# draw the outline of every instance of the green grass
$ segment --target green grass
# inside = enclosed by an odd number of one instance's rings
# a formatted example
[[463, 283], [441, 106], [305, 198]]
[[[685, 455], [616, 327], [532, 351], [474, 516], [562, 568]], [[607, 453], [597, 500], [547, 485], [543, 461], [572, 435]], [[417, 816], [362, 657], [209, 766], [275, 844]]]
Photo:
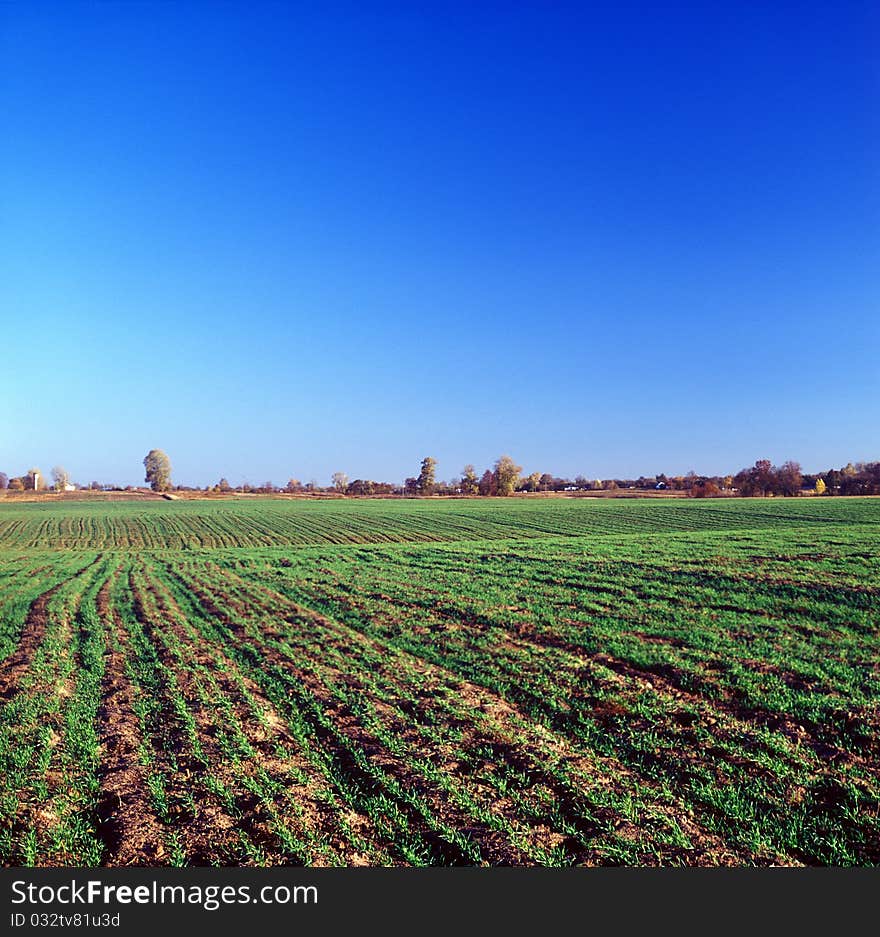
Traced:
[[[0, 856], [5, 864], [492, 864], [877, 864], [880, 856], [880, 499], [672, 501], [534, 499], [506, 501], [290, 501], [0, 505], [0, 655], [12, 676], [0, 713]], [[124, 800], [106, 821], [106, 803], [120, 791], [120, 764], [108, 756], [111, 710], [132, 735]], [[33, 632], [33, 602], [52, 589], [44, 633]], [[115, 669], [115, 709], [108, 708], [109, 670]], [[35, 648], [23, 668], [17, 647]]]
[[811, 527], [837, 523], [879, 523], [880, 501], [871, 499], [722, 499], [710, 501], [566, 498], [516, 498], [504, 501], [492, 499], [430, 500], [284, 500], [145, 502], [42, 502], [0, 505], [0, 546], [29, 549], [200, 549], [337, 544], [475, 541], [569, 536], [761, 529], [783, 526]]

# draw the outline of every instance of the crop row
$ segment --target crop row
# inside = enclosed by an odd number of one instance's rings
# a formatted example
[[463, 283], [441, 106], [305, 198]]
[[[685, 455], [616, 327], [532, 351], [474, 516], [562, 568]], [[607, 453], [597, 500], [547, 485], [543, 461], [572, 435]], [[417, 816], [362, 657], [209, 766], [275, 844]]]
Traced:
[[0, 856], [5, 864], [722, 864], [875, 863], [880, 861], [880, 687], [876, 625], [880, 602], [876, 528], [869, 522], [631, 536], [527, 538], [484, 543], [131, 552], [6, 552], [0, 555], [0, 760]]
[[880, 525], [880, 502], [876, 499], [727, 499], [712, 501], [649, 501], [582, 498], [496, 501], [474, 500], [420, 501], [310, 501], [280, 500], [203, 502], [79, 503], [4, 505], [0, 511], [0, 548], [113, 550], [120, 549], [220, 549], [337, 544], [526, 540], [558, 536], [574, 537], [728, 530], [828, 527], [834, 525]]

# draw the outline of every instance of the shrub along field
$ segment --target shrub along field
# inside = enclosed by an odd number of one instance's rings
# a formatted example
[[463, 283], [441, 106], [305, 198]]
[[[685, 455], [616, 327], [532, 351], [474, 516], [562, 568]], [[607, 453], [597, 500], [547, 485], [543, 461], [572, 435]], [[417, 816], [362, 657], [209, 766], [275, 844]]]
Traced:
[[880, 853], [880, 499], [633, 501], [531, 499], [506, 501], [292, 501], [42, 504], [0, 506], [0, 856], [5, 865], [750, 864], [877, 864]]

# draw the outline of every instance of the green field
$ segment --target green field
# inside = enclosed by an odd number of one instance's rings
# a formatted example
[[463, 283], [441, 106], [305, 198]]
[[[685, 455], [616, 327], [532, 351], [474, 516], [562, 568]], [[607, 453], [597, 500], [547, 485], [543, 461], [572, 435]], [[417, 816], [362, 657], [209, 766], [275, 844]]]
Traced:
[[195, 501], [0, 505], [0, 860], [7, 865], [735, 864], [877, 864], [880, 854], [880, 498], [694, 501], [547, 499], [416, 501]]

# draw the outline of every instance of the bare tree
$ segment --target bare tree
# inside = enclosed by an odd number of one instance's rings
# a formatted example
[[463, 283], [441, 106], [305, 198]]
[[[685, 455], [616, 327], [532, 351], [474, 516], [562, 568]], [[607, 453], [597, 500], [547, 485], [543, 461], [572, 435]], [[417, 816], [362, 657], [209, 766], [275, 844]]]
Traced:
[[332, 479], [333, 485], [337, 492], [344, 493], [347, 488], [349, 479], [346, 473], [340, 471], [333, 474]]
[[70, 476], [66, 469], [63, 466], [57, 465], [53, 467], [51, 473], [54, 486], [56, 491], [64, 491], [70, 482]]

